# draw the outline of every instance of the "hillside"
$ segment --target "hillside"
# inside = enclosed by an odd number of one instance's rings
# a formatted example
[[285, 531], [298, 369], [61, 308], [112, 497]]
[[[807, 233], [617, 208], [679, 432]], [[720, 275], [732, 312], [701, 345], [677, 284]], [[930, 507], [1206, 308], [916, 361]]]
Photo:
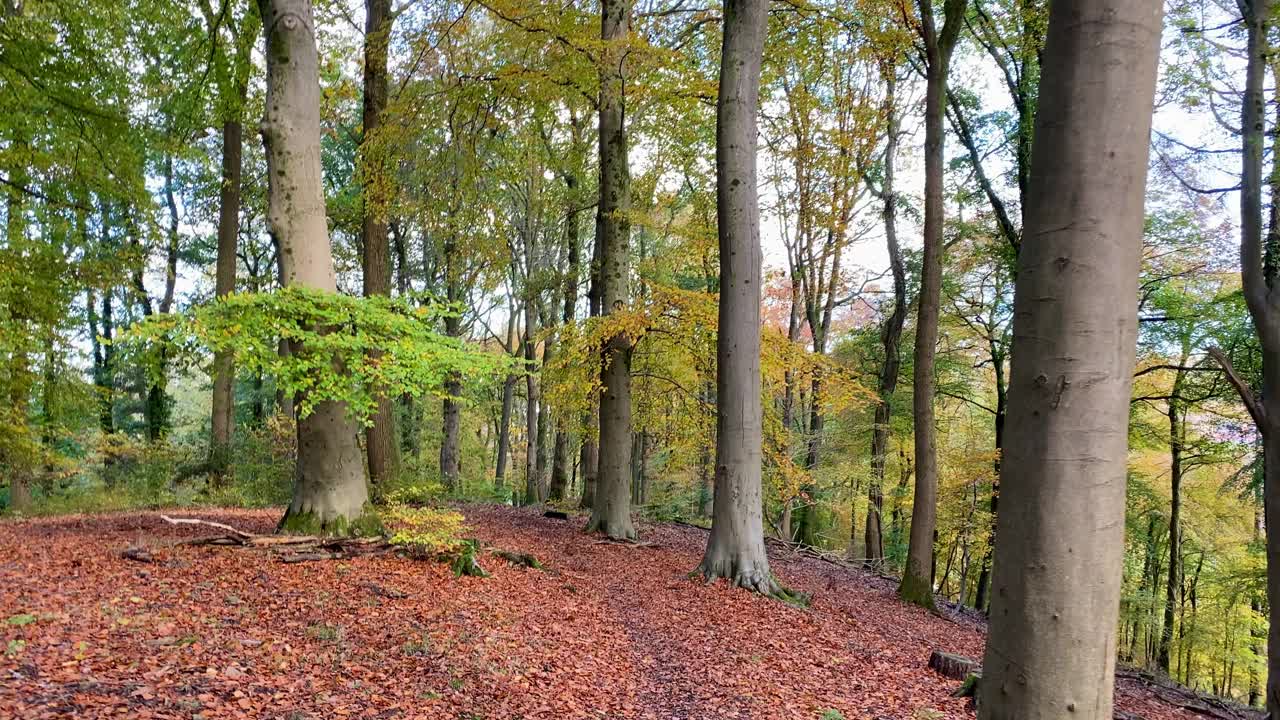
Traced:
[[[544, 519], [531, 511], [485, 506], [463, 507], [476, 537], [502, 548], [532, 553], [548, 565], [546, 570], [520, 569], [488, 555], [489, 578], [454, 578], [445, 566], [384, 555], [293, 564], [254, 550], [174, 545], [178, 540], [208, 535], [207, 528], [171, 527], [155, 512], [0, 523], [0, 616], [8, 652], [0, 661], [0, 717], [259, 718], [782, 718], [972, 718], [964, 700], [949, 697], [956, 684], [925, 668], [932, 649], [980, 657], [983, 639], [981, 622], [966, 616], [938, 617], [896, 601], [890, 581], [781, 550], [772, 558], [778, 575], [790, 586], [814, 593], [808, 610], [689, 579], [706, 535], [696, 528], [671, 525], [644, 526], [642, 547], [601, 542], [580, 532], [581, 522]], [[1205, 716], [1160, 699], [1163, 692], [1135, 678], [1119, 680], [1119, 707], [1147, 720]], [[262, 533], [270, 530], [278, 511], [205, 511], [198, 515]], [[134, 562], [119, 555], [130, 546], [149, 548], [153, 562]]]

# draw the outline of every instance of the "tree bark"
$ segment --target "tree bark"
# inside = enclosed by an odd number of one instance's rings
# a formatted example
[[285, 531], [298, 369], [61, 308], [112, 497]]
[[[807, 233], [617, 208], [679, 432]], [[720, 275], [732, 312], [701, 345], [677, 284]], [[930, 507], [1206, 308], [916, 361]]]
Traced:
[[[1266, 132], [1264, 90], [1269, 47], [1267, 35], [1272, 23], [1273, 4], [1271, 0], [1238, 0], [1247, 34], [1246, 90], [1242, 95], [1241, 244], [1241, 270], [1243, 294], [1262, 348], [1263, 389], [1280, 387], [1280, 294], [1275, 289], [1277, 269], [1270, 247], [1280, 230], [1277, 226], [1280, 216], [1275, 210], [1280, 194], [1280, 179], [1273, 173], [1271, 185], [1271, 225], [1265, 246], [1263, 234], [1263, 154]], [[1280, 720], [1280, 530], [1280, 464], [1280, 393], [1265, 391], [1259, 400], [1246, 385], [1236, 379], [1233, 383], [1262, 435], [1264, 460], [1263, 504], [1266, 533], [1268, 629], [1265, 704], [1270, 720]], [[1218, 352], [1215, 356], [1232, 377], [1229, 365]]]
[[1185, 412], [1181, 397], [1186, 371], [1182, 369], [1188, 357], [1184, 353], [1178, 364], [1166, 412], [1169, 425], [1171, 499], [1168, 531], [1169, 541], [1169, 572], [1167, 578], [1162, 630], [1157, 657], [1158, 667], [1166, 673], [1170, 672], [1176, 608], [1176, 596], [1181, 575], [1180, 541], [1181, 487], [1183, 476], [1183, 451], [1185, 438], [1184, 419]]
[[[366, 297], [390, 295], [392, 283], [388, 227], [380, 204], [374, 196], [380, 183], [381, 163], [371, 156], [371, 146], [382, 124], [388, 96], [388, 44], [393, 22], [390, 0], [365, 0], [366, 14], [364, 52], [363, 95], [363, 136], [361, 147], [363, 170], [362, 205], [363, 291]], [[392, 479], [397, 474], [400, 462], [392, 400], [385, 396], [376, 398], [376, 409], [366, 430], [366, 442], [370, 480], [376, 484]]]
[[[243, 136], [241, 123], [237, 119], [224, 121], [222, 131], [222, 181], [220, 191], [215, 288], [216, 297], [222, 298], [234, 292], [236, 280], [236, 254], [239, 226]], [[234, 363], [232, 354], [227, 350], [215, 354], [213, 365], [213, 385], [211, 423], [212, 427], [210, 458], [214, 481], [218, 483], [224, 481], [234, 429]]]
[[1111, 717], [1118, 612], [1122, 581], [1129, 406], [1137, 331], [1137, 288], [1141, 262], [1147, 158], [1163, 6], [1160, 0], [1083, 0], [1052, 4], [1035, 134], [1029, 202], [1016, 282], [1006, 459], [1001, 466], [1002, 511], [998, 517], [989, 631], [978, 711], [980, 720], [1030, 720], [1071, 717], [1094, 720]]
[[[459, 489], [461, 485], [460, 445], [461, 433], [461, 405], [459, 400], [462, 390], [461, 380], [458, 373], [452, 372], [447, 375], [443, 385], [445, 396], [442, 402], [442, 432], [439, 461], [442, 482], [445, 488], [451, 492]], [[446, 334], [452, 337], [461, 337], [461, 318], [453, 314], [445, 318]], [[510, 405], [508, 401], [504, 407], [507, 424], [509, 422]], [[452, 284], [446, 294], [450, 296], [457, 294]], [[449, 302], [454, 302], [456, 298], [450, 297]], [[508, 399], [504, 395], [504, 403]]]
[[[525, 469], [525, 488], [521, 504], [528, 505], [541, 502], [538, 466], [539, 444], [538, 415], [538, 379], [534, 370], [537, 356], [535, 336], [538, 330], [537, 319], [536, 296], [531, 294], [526, 300], [525, 307], [523, 353], [526, 364], [524, 376], [525, 380], [526, 413], [525, 417], [526, 443], [527, 447]], [[528, 277], [525, 282], [533, 282]]]
[[760, 347], [761, 250], [756, 168], [757, 117], [760, 73], [767, 22], [767, 0], [729, 0], [725, 3], [716, 136], [718, 237], [721, 263], [717, 345], [717, 433], [713, 519], [707, 546], [699, 571], [709, 580], [723, 577], [737, 586], [768, 595], [781, 597], [785, 592], [772, 576], [764, 543], [762, 492], [762, 427]]
[[[602, 0], [601, 15], [602, 61], [600, 65], [599, 140], [599, 199], [597, 215], [597, 242], [600, 248], [600, 273], [601, 313], [606, 316], [626, 309], [629, 303], [629, 283], [630, 223], [626, 215], [630, 209], [630, 180], [624, 94], [626, 42], [630, 34], [631, 0]], [[631, 340], [622, 332], [606, 340], [601, 382], [603, 389], [599, 402], [599, 451], [594, 503], [588, 529], [616, 538], [633, 538], [637, 535], [630, 515], [629, 492], [629, 470], [631, 451]]]
[[884, 165], [884, 179], [879, 195], [883, 205], [882, 214], [893, 282], [894, 302], [893, 310], [881, 328], [881, 344], [884, 355], [879, 378], [879, 398], [875, 410], [871, 449], [871, 477], [868, 493], [868, 504], [864, 538], [866, 568], [878, 570], [884, 564], [883, 523], [883, 494], [888, 448], [891, 431], [892, 397], [896, 391], [901, 365], [900, 341], [906, 314], [906, 285], [905, 268], [897, 235], [896, 214], [896, 154], [900, 130], [900, 119], [896, 105], [897, 66], [891, 61], [882, 73], [886, 85], [887, 131]]
[[944, 23], [940, 30], [935, 27], [932, 0], [918, 0], [925, 55], [926, 87], [925, 127], [925, 174], [923, 248], [916, 337], [914, 352], [913, 401], [916, 476], [907, 562], [898, 593], [904, 600], [930, 608], [934, 607], [932, 584], [938, 479], [934, 409], [935, 380], [934, 371], [941, 294], [944, 218], [944, 122], [946, 85], [950, 60], [962, 22], [967, 0], [945, 0]]
[[[266, 113], [260, 127], [268, 165], [268, 229], [278, 242], [285, 283], [336, 293], [336, 283], [328, 234], [321, 174], [318, 61], [311, 0], [259, 0], [264, 27], [267, 80]], [[297, 423], [297, 460], [292, 501], [280, 524], [281, 530], [311, 534], [347, 534], [353, 532], [368, 500], [363, 461], [356, 437], [357, 430], [344, 402], [323, 401]]]
[[[595, 506], [595, 481], [598, 476], [600, 451], [600, 447], [592, 433], [586, 433], [582, 438], [579, 460], [582, 476], [582, 499], [578, 506], [583, 510], [593, 510]], [[597, 318], [600, 314], [600, 256], [599, 217], [596, 217], [596, 235], [591, 252], [591, 262], [590, 283], [586, 292], [589, 318]], [[590, 427], [593, 417], [590, 410], [582, 416], [582, 428]], [[600, 396], [590, 397], [590, 403], [598, 415]]]
[[[575, 322], [580, 266], [579, 214], [577, 193], [578, 181], [575, 172], [568, 172], [565, 177], [569, 208], [566, 215], [565, 240], [567, 247], [567, 266], [565, 273], [562, 303], [562, 326], [566, 327]], [[556, 435], [554, 444], [548, 500], [555, 502], [563, 501], [572, 469], [569, 457], [569, 434], [563, 419], [558, 418], [555, 424]]]

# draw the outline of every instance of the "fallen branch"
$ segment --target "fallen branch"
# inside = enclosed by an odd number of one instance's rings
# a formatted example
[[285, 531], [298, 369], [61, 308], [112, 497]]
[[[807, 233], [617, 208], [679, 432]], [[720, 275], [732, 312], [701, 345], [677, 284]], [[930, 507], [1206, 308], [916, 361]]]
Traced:
[[279, 555], [281, 562], [288, 563], [296, 563], [327, 560], [345, 559], [347, 556], [340, 552], [296, 552], [289, 554], [283, 554]]
[[257, 536], [222, 523], [191, 518], [172, 518], [166, 515], [159, 516], [168, 523], [176, 525], [189, 525], [213, 527], [224, 531], [231, 537], [238, 538], [242, 543], [248, 541]]
[[607, 537], [595, 541], [591, 544], [596, 545], [612, 544], [625, 546], [635, 548], [656, 547], [659, 545], [653, 542], [614, 538]]

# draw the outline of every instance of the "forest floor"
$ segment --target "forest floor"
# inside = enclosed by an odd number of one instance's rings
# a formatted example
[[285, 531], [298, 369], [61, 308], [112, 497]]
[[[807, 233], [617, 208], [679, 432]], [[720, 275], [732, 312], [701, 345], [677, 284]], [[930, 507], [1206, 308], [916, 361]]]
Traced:
[[[450, 720], [561, 718], [726, 718], [935, 720], [974, 717], [965, 700], [949, 697], [958, 684], [926, 669], [932, 649], [980, 658], [983, 641], [982, 620], [958, 613], [930, 614], [897, 601], [892, 581], [782, 550], [773, 554], [774, 571], [788, 586], [813, 593], [812, 607], [802, 609], [690, 578], [707, 536], [701, 529], [676, 525], [642, 525], [643, 547], [602, 542], [581, 533], [582, 520], [547, 520], [531, 510], [463, 505], [474, 536], [502, 548], [531, 553], [547, 564], [545, 570], [518, 568], [490, 555], [482, 558], [491, 578], [454, 577], [445, 565], [384, 555], [292, 564], [261, 550], [174, 544], [216, 530], [168, 525], [154, 512], [0, 522], [0, 697], [0, 718], [282, 718], [414, 718]], [[1137, 678], [1118, 679], [1118, 707], [1146, 720], [1205, 717]], [[182, 511], [262, 534], [271, 531], [279, 511]], [[153, 562], [125, 560], [123, 549], [148, 547]]]

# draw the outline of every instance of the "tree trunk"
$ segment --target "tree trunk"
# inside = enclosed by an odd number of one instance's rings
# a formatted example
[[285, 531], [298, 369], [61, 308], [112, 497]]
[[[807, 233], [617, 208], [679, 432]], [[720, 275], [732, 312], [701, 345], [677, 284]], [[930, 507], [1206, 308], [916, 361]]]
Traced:
[[[268, 165], [268, 228], [279, 244], [285, 283], [331, 292], [337, 292], [321, 182], [318, 60], [311, 0], [259, 0], [264, 27], [267, 68], [266, 114], [260, 127]], [[281, 530], [309, 534], [349, 534], [355, 532], [369, 496], [355, 426], [344, 403], [323, 400], [297, 422], [297, 459], [292, 501], [280, 524]]]
[[[1169, 521], [1169, 572], [1167, 578], [1162, 630], [1157, 658], [1157, 664], [1166, 674], [1170, 672], [1176, 608], [1176, 593], [1181, 574], [1180, 551], [1180, 519], [1181, 505], [1180, 498], [1183, 475], [1182, 455], [1185, 436], [1181, 395], [1186, 370], [1179, 369], [1175, 373], [1175, 378], [1168, 402], [1167, 415], [1169, 426], [1171, 499]], [[1185, 352], [1179, 363], [1179, 368], [1185, 365], [1187, 358]]]
[[[536, 296], [531, 294], [526, 299], [524, 325], [524, 346], [526, 397], [526, 437], [527, 445], [525, 475], [525, 490], [521, 503], [526, 505], [535, 504], [541, 501], [540, 480], [538, 463], [539, 449], [538, 409], [539, 402], [538, 391], [538, 379], [534, 369], [536, 360], [537, 308]], [[526, 282], [532, 282], [531, 278], [526, 278]]]
[[[443, 387], [445, 396], [442, 402], [442, 432], [439, 462], [441, 478], [444, 486], [450, 493], [461, 488], [460, 460], [461, 406], [459, 399], [462, 391], [460, 375], [456, 372], [450, 372], [445, 379]], [[445, 318], [446, 335], [457, 338], [461, 336], [461, 319], [454, 314]], [[510, 403], [504, 395], [504, 410], [507, 414], [506, 420], [509, 424]], [[458, 294], [452, 284], [447, 293], [450, 297], [449, 302], [455, 302], [454, 294]]]
[[881, 329], [881, 343], [884, 355], [879, 378], [879, 399], [875, 411], [871, 448], [871, 477], [868, 493], [868, 504], [864, 538], [866, 568], [879, 570], [885, 561], [882, 524], [884, 482], [891, 426], [892, 397], [896, 391], [901, 365], [900, 341], [906, 314], [906, 285], [905, 268], [896, 231], [896, 194], [895, 184], [896, 154], [900, 130], [900, 119], [896, 105], [896, 66], [892, 61], [882, 73], [886, 87], [885, 103], [888, 113], [883, 183], [879, 195], [883, 205], [882, 215], [893, 281], [894, 301], [893, 310]]
[[907, 562], [898, 593], [904, 600], [930, 608], [934, 607], [932, 576], [938, 481], [934, 411], [934, 371], [941, 291], [944, 220], [944, 121], [946, 84], [950, 60], [963, 18], [966, 0], [945, 0], [944, 23], [940, 31], [935, 28], [932, 0], [918, 0], [925, 51], [926, 82], [925, 133], [925, 174], [923, 248], [916, 337], [914, 352], [913, 400], [916, 476]]
[[1137, 330], [1137, 287], [1141, 261], [1147, 157], [1163, 6], [1160, 0], [1082, 0], [1051, 5], [1025, 228], [1016, 279], [1006, 458], [1001, 467], [1002, 511], [998, 517], [989, 631], [978, 711], [980, 720], [1031, 720], [1068, 717], [1095, 720], [1111, 717], [1118, 612], [1122, 582], [1129, 413]]
[[[601, 37], [603, 42], [599, 112], [599, 199], [597, 215], [597, 239], [600, 249], [600, 278], [601, 312], [605, 316], [624, 310], [629, 304], [629, 240], [630, 180], [624, 107], [625, 54], [630, 33], [631, 0], [601, 0]], [[631, 339], [621, 332], [606, 341], [601, 381], [598, 474], [589, 531], [598, 531], [615, 538], [635, 538], [636, 532], [631, 520], [628, 485], [631, 450]]]
[[[388, 93], [387, 59], [389, 38], [394, 20], [390, 0], [365, 0], [366, 12], [363, 87], [362, 194], [363, 293], [366, 297], [391, 295], [390, 241], [382, 203], [374, 196], [383, 179], [379, 151], [371, 151], [371, 147], [383, 122]], [[397, 474], [400, 462], [393, 405], [390, 398], [380, 395], [376, 400], [376, 409], [366, 430], [366, 442], [370, 480], [375, 484], [390, 480]]]
[[762, 492], [762, 427], [760, 347], [761, 248], [756, 168], [757, 116], [760, 74], [767, 19], [767, 0], [727, 0], [724, 10], [724, 29], [717, 110], [717, 212], [721, 268], [717, 354], [717, 435], [714, 504], [711, 532], [699, 571], [709, 580], [725, 578], [737, 586], [768, 595], [782, 596], [785, 592], [772, 576], [764, 543]]
[[[216, 296], [222, 298], [235, 291], [236, 253], [239, 228], [240, 192], [242, 165], [242, 126], [238, 119], [224, 121], [222, 132], [222, 179], [220, 194], [215, 287]], [[224, 482], [234, 428], [234, 363], [232, 354], [227, 350], [215, 354], [213, 365], [212, 426], [210, 461], [215, 483]]]
[[503, 387], [501, 417], [498, 438], [495, 479], [495, 487], [502, 490], [505, 486], [510, 444], [510, 429], [514, 403], [515, 387], [517, 380], [516, 375], [507, 375]]
[[[598, 438], [592, 433], [588, 432], [583, 438], [580, 449], [580, 458], [579, 463], [583, 479], [580, 509], [594, 509], [595, 495], [598, 473]], [[600, 220], [597, 215], [596, 236], [593, 243], [593, 255], [590, 267], [588, 294], [588, 303], [589, 317], [598, 317], [601, 313], [601, 253]], [[592, 409], [583, 415], [583, 427], [598, 427], [599, 393], [593, 398], [588, 399]], [[598, 416], [593, 418], [592, 411]]]

